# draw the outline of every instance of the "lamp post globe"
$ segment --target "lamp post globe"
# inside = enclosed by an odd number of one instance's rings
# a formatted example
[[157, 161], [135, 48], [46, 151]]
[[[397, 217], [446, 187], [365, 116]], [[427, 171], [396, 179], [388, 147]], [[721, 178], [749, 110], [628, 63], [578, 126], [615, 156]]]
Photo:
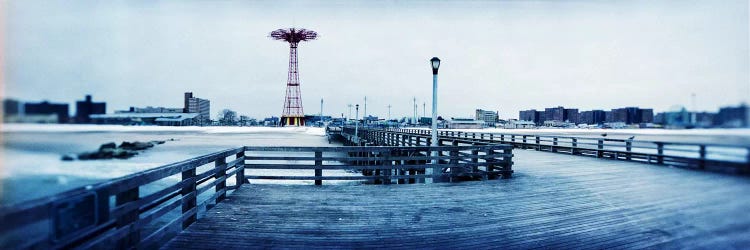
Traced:
[[440, 59], [436, 57], [434, 57], [430, 60], [433, 72], [434, 75], [438, 74], [438, 70], [440, 65]]

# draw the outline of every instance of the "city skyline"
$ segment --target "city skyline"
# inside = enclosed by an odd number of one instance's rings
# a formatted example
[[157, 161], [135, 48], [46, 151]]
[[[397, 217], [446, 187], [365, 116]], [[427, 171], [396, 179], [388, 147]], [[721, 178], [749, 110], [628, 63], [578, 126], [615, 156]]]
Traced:
[[[308, 28], [320, 31], [321, 41], [309, 44], [300, 54], [302, 99], [305, 106], [316, 107], [321, 97], [326, 99], [324, 113], [336, 117], [348, 113], [347, 104], [362, 104], [368, 96], [368, 114], [385, 117], [391, 104], [392, 117], [411, 117], [412, 97], [416, 96], [419, 102], [431, 102], [429, 57], [438, 56], [443, 60], [440, 73], [440, 115], [446, 117], [468, 117], [478, 108], [499, 111], [501, 118], [515, 118], [520, 110], [561, 105], [586, 110], [637, 106], [654, 108], [654, 112], [670, 111], [676, 104], [697, 111], [716, 111], [722, 106], [734, 106], [747, 101], [750, 94], [748, 52], [748, 2], [638, 2], [616, 3], [582, 2], [412, 3], [320, 3], [316, 4], [262, 3], [251, 5], [236, 2], [208, 3], [201, 2], [151, 3], [110, 2], [93, 5], [78, 3], [42, 3], [38, 1], [6, 2], [6, 51], [3, 96], [30, 101], [73, 102], [86, 93], [108, 102], [108, 112], [133, 106], [174, 106], [180, 104], [183, 92], [193, 92], [212, 101], [213, 112], [226, 108], [255, 117], [280, 116], [283, 101], [288, 57], [282, 56], [286, 46], [268, 40], [264, 34], [278, 26]], [[368, 27], [355, 37], [348, 33], [356, 27]], [[691, 98], [693, 92], [696, 96], [694, 109]], [[306, 113], [315, 114], [318, 110], [314, 108]], [[35, 18], [42, 13], [49, 18]], [[291, 22], [284, 16], [295, 16]]]

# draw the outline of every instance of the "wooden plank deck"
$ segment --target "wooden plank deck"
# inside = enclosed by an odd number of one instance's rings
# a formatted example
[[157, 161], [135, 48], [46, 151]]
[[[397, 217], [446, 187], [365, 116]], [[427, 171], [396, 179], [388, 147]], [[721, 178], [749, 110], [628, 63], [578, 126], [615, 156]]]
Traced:
[[514, 149], [516, 173], [512, 179], [477, 182], [399, 185], [312, 186], [292, 185], [244, 185], [208, 212], [206, 216], [164, 245], [165, 249], [311, 248], [502, 248], [519, 249], [536, 248], [615, 249], [648, 248], [685, 248], [746, 249], [750, 247], [750, 217], [746, 214], [750, 207], [750, 180], [742, 177], [618, 161], [588, 158]]

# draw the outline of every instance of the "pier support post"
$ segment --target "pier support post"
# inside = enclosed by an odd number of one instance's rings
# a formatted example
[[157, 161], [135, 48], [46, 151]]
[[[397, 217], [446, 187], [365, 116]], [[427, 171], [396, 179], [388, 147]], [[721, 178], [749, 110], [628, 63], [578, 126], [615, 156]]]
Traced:
[[[117, 242], [117, 249], [129, 249], [138, 245], [140, 241], [140, 230], [133, 226], [139, 218], [139, 210], [137, 207], [130, 211], [125, 213], [116, 218], [116, 222], [117, 228], [131, 227], [126, 235]], [[139, 187], [135, 187], [120, 193], [116, 194], [115, 206], [121, 206], [131, 202], [136, 202], [139, 198]]]
[[664, 148], [664, 144], [660, 142], [657, 142], [657, 162], [659, 164], [664, 164], [664, 158], [663, 154]]
[[557, 152], [558, 139], [559, 138], [555, 137], [553, 139], [553, 146], [551, 147], [551, 151], [553, 152]]
[[632, 141], [626, 141], [626, 151], [628, 152], [626, 156], [626, 160], [630, 161], [632, 158], [632, 153], [631, 155], [632, 147]]
[[[700, 157], [699, 165], [699, 169], [705, 169], [706, 165], [706, 146], [704, 145], [700, 145], [699, 155]], [[750, 149], [748, 149], [748, 157], [750, 157]], [[750, 158], [747, 159], [750, 160]]]
[[[315, 172], [315, 177], [322, 177], [322, 169], [319, 167], [322, 166], [322, 151], [315, 151], [315, 167], [316, 165]], [[315, 185], [322, 185], [322, 180], [318, 179], [315, 180]]]
[[512, 164], [513, 166], [512, 157], [512, 148], [507, 148], [509, 149], [504, 149], [504, 154], [508, 156], [503, 156], [503, 161], [504, 163], [502, 169], [503, 170], [502, 177], [503, 179], [507, 179], [511, 178], [512, 174]]
[[[225, 192], [215, 198], [215, 203], [217, 204], [226, 198], [226, 167], [227, 169], [226, 161], [226, 157], [221, 156], [215, 161], [215, 165], [216, 171], [214, 175], [214, 179], [218, 182], [215, 187], [215, 192]], [[222, 177], [225, 180], [219, 181]]]
[[599, 141], [598, 139], [597, 150], [598, 148], [597, 153], [597, 158], [602, 158], [603, 156], [603, 143], [604, 141], [600, 139]]
[[[182, 172], [181, 176], [183, 181], [188, 180], [188, 181], [182, 189], [181, 191], [182, 199], [182, 212], [183, 214], [187, 213], [196, 208], [197, 203], [196, 184], [196, 169], [193, 167], [192, 169], [188, 170]], [[194, 222], [196, 221], [197, 217], [197, 213], [193, 213], [193, 214], [186, 218], [185, 219], [182, 224], [182, 228], [185, 229]]]

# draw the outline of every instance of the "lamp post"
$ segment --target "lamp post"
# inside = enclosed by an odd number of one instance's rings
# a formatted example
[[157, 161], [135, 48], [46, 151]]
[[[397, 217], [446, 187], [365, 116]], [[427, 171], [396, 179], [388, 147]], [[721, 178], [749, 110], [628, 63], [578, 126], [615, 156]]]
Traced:
[[358, 146], [359, 145], [358, 130], [358, 125], [359, 123], [358, 118], [358, 114], [359, 104], [356, 104], [356, 108], [355, 125], [355, 138], [357, 142]]
[[321, 98], [320, 105], [320, 112], [319, 119], [321, 127], [323, 127], [323, 102], [324, 102], [323, 98]]
[[[433, 74], [433, 82], [432, 105], [432, 112], [431, 135], [431, 146], [436, 147], [438, 146], [437, 125], [437, 91], [438, 71], [440, 64], [440, 58], [434, 57], [430, 60]], [[438, 155], [437, 151], [433, 150], [432, 153], [433, 159], [431, 164], [437, 164], [437, 160], [435, 159]], [[440, 168], [433, 168], [433, 175], [438, 175], [440, 172]], [[433, 182], [435, 182], [435, 178], [433, 178]]]

